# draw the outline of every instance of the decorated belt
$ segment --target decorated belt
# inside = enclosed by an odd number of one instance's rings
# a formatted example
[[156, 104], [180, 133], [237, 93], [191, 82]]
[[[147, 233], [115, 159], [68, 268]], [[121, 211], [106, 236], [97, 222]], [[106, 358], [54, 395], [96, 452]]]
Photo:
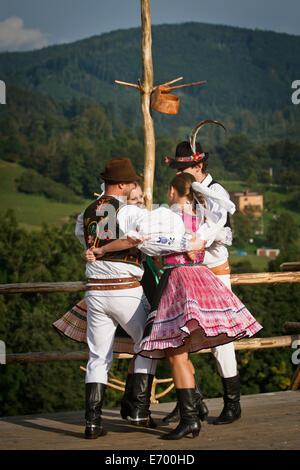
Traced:
[[228, 261], [226, 261], [226, 262], [220, 265], [215, 267], [209, 268], [215, 275], [225, 275], [230, 274], [231, 270]]
[[135, 277], [130, 277], [126, 278], [113, 278], [99, 279], [89, 278], [87, 279], [87, 283], [107, 284], [118, 283], [132, 282], [136, 281], [136, 279]]
[[112, 290], [129, 289], [133, 288], [138, 287], [141, 285], [138, 280], [133, 283], [127, 284], [128, 283], [123, 283], [111, 285], [99, 285], [87, 286], [87, 290]]
[[98, 284], [96, 285], [87, 285], [87, 290], [115, 290], [135, 288], [140, 286], [140, 282], [134, 277], [127, 278], [121, 278], [99, 279], [87, 279], [87, 284]]

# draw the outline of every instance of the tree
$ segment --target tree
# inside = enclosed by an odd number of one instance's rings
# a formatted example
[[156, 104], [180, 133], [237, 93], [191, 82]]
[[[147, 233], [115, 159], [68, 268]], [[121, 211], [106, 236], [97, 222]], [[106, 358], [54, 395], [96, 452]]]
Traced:
[[245, 246], [251, 236], [252, 236], [255, 225], [254, 219], [248, 215], [244, 214], [240, 212], [236, 212], [232, 217], [233, 227], [233, 235], [234, 243], [240, 247]]
[[298, 238], [298, 228], [293, 218], [290, 214], [286, 213], [281, 214], [273, 217], [268, 226], [266, 234], [267, 241], [272, 248], [286, 249], [294, 244]]
[[[44, 226], [40, 232], [29, 233], [19, 227], [13, 212], [9, 211], [1, 217], [0, 236], [0, 279], [2, 283], [25, 282], [48, 282], [84, 279], [84, 262], [81, 256], [83, 250], [74, 235], [74, 224], [66, 224], [58, 228], [51, 228]], [[84, 408], [84, 376], [79, 369], [79, 363], [64, 362], [64, 363], [30, 364], [19, 364], [3, 366], [0, 377], [0, 416], [7, 415], [80, 409]], [[7, 354], [35, 351], [82, 349], [86, 347], [58, 335], [50, 325], [63, 314], [83, 296], [79, 294], [69, 293], [55, 293], [46, 295], [34, 294], [3, 295], [0, 299], [0, 335], [6, 346]]]
[[[289, 209], [298, 212], [300, 211], [300, 190], [298, 190], [291, 194], [291, 195], [285, 205], [287, 209]], [[299, 182], [299, 179], [298, 180]]]

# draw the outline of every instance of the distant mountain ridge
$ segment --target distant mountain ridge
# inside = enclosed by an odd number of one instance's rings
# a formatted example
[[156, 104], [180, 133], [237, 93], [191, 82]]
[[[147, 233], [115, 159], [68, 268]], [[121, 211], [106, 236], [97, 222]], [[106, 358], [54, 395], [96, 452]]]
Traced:
[[[248, 132], [253, 138], [266, 118], [271, 120], [264, 132], [269, 138], [274, 131], [271, 121], [275, 119], [275, 129], [282, 119], [286, 121], [275, 137], [284, 137], [284, 129], [288, 131], [289, 124], [296, 126], [290, 136], [297, 135], [300, 110], [291, 102], [291, 83], [300, 77], [300, 36], [226, 26], [197, 23], [152, 26], [154, 76], [156, 85], [181, 76], [185, 78], [179, 83], [186, 83], [207, 79], [207, 85], [185, 88], [177, 92], [181, 99], [179, 114], [175, 116], [167, 116], [154, 112], [158, 133], [170, 133], [174, 127], [191, 128], [197, 121], [207, 118], [225, 119], [230, 130], [235, 133]], [[139, 27], [126, 30], [119, 30], [71, 43], [47, 47], [38, 51], [0, 54], [0, 78], [8, 83], [49, 94], [60, 100], [67, 100], [80, 96], [92, 98], [100, 105], [109, 105], [119, 116], [125, 113], [126, 120], [131, 119], [133, 127], [139, 124], [139, 95], [137, 90], [114, 84], [115, 79], [136, 83], [142, 75], [141, 52], [141, 31]], [[284, 113], [276, 117], [274, 113]]]

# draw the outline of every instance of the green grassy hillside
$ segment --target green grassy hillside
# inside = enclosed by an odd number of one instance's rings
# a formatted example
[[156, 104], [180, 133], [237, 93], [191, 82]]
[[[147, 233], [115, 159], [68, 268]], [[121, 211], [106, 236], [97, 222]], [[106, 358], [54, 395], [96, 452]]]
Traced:
[[82, 202], [74, 204], [68, 203], [61, 203], [48, 199], [43, 196], [33, 195], [21, 193], [17, 190], [16, 180], [21, 174], [27, 170], [17, 164], [0, 160], [0, 212], [2, 213], [9, 209], [13, 209], [15, 212], [20, 225], [29, 229], [39, 229], [43, 223], [54, 224], [60, 224], [74, 217], [79, 213], [86, 207], [89, 201], [83, 199]]

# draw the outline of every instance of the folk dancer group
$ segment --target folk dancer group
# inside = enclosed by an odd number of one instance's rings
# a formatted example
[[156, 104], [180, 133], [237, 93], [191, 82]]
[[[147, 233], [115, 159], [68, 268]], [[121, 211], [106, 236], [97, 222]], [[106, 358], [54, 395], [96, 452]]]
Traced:
[[[105, 391], [116, 342], [116, 333], [121, 327], [132, 339], [135, 359], [128, 372], [124, 394], [121, 404], [121, 417], [136, 425], [157, 426], [150, 414], [150, 400], [152, 383], [158, 359], [166, 358], [170, 365], [177, 396], [177, 404], [174, 410], [163, 419], [167, 423], [179, 421], [177, 427], [161, 437], [165, 439], [179, 439], [188, 434], [198, 437], [201, 427], [201, 420], [205, 420], [208, 414], [189, 354], [209, 347], [217, 361], [217, 368], [222, 380], [224, 407], [214, 424], [229, 424], [241, 417], [240, 384], [233, 341], [255, 335], [262, 327], [231, 290], [227, 245], [231, 244], [229, 213], [235, 212], [226, 190], [207, 173], [207, 156], [200, 144], [189, 141], [178, 144], [174, 158], [166, 160], [177, 172], [170, 184], [167, 196], [171, 209], [164, 207], [149, 211], [142, 206], [142, 190], [137, 183], [138, 177], [128, 158], [113, 158], [107, 162], [104, 173], [100, 174], [105, 183], [105, 192], [78, 217], [75, 233], [85, 248], [87, 287], [85, 299], [52, 325], [61, 333], [88, 344], [89, 352], [85, 381], [86, 398], [85, 438], [98, 438], [103, 432], [101, 415]], [[163, 273], [157, 286], [156, 266], [151, 259], [160, 255], [163, 260]]]

